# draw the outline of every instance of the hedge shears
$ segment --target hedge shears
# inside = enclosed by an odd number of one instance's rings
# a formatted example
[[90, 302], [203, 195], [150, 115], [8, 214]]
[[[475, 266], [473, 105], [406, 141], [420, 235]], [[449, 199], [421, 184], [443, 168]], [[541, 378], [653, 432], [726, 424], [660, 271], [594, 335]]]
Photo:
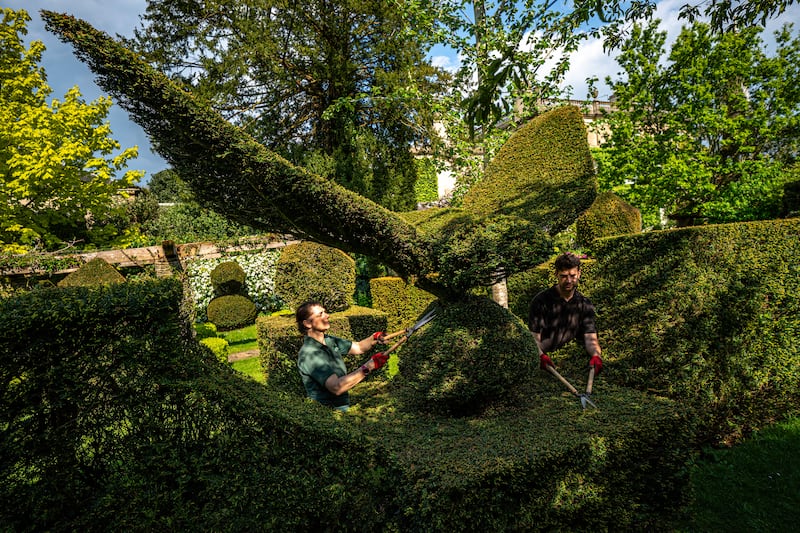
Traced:
[[394, 343], [392, 346], [382, 353], [387, 355], [396, 349], [410, 338], [415, 332], [435, 318], [437, 314], [437, 309], [433, 308], [421, 317], [409, 328], [398, 331], [388, 335], [380, 335], [375, 338], [380, 342], [385, 343], [390, 340], [399, 336], [403, 335], [402, 339]]
[[572, 393], [579, 398], [581, 405], [584, 410], [589, 406], [590, 406], [596, 409], [597, 407], [591, 399], [591, 394], [593, 385], [593, 381], [595, 373], [595, 368], [593, 365], [590, 369], [587, 384], [587, 388], [585, 393], [579, 393], [577, 389], [559, 373], [551, 363], [544, 364], [546, 370], [549, 372], [562, 382], [569, 390]]

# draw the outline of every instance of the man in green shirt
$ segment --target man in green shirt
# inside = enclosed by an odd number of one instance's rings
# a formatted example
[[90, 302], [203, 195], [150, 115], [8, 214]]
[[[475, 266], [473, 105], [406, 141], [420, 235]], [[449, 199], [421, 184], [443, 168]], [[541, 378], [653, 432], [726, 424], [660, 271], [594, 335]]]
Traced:
[[355, 371], [348, 373], [343, 358], [346, 354], [365, 354], [383, 339], [383, 332], [378, 332], [358, 342], [343, 339], [327, 334], [330, 327], [329, 316], [325, 309], [318, 301], [308, 301], [299, 306], [295, 314], [298, 329], [304, 336], [304, 341], [298, 355], [297, 365], [308, 397], [328, 406], [344, 411], [349, 408], [349, 390], [365, 379], [370, 372], [384, 366], [388, 358], [388, 354], [376, 353]]

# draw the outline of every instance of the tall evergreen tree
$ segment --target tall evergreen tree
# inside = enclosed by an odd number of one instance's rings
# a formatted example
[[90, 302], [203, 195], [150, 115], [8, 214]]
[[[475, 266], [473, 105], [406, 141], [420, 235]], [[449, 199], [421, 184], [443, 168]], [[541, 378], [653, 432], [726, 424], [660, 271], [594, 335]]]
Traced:
[[352, 0], [313, 0], [301, 3], [284, 0], [212, 0], [201, 2], [174, 2], [166, 0], [151, 0], [136, 36], [137, 49], [160, 68], [185, 82], [186, 86], [237, 125], [242, 126], [271, 149], [391, 209], [414, 208], [415, 166], [409, 150], [427, 145], [431, 140], [432, 116], [430, 106], [438, 90], [435, 69], [424, 60], [425, 44], [404, 13], [391, 2]]

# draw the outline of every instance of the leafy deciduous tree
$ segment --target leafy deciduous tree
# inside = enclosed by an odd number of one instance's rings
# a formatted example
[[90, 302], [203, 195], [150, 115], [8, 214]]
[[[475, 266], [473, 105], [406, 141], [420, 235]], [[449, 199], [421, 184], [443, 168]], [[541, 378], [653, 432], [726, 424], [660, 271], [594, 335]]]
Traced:
[[672, 47], [667, 61], [662, 61], [665, 34], [651, 27], [636, 26], [617, 59], [628, 79], [609, 82], [617, 98], [618, 110], [605, 121], [612, 133], [599, 155], [599, 180], [603, 189], [613, 189], [642, 211], [647, 225], [658, 225], [658, 213], [661, 208], [679, 224], [693, 224], [700, 221], [725, 222], [772, 218], [780, 214], [783, 185], [790, 178], [786, 168], [798, 157], [800, 144], [800, 36], [793, 37], [790, 26], [776, 33], [776, 52], [768, 56], [760, 36], [763, 30], [756, 28], [714, 34], [708, 25], [698, 23], [683, 31]]
[[120, 189], [132, 185], [143, 176], [143, 171], [126, 170], [120, 179], [115, 178], [137, 154], [137, 147], [129, 148], [114, 156], [120, 145], [112, 137], [109, 123], [105, 120], [112, 102], [104, 96], [89, 104], [85, 103], [77, 87], [70, 89], [62, 100], [54, 99], [49, 105], [45, 100], [51, 93], [42, 68], [38, 66], [45, 46], [35, 40], [27, 51], [20, 38], [27, 33], [26, 23], [31, 19], [27, 12], [4, 9], [0, 38], [0, 245], [4, 250], [19, 253], [37, 246], [51, 249], [65, 242], [80, 241], [96, 245], [107, 244], [120, 237], [124, 230], [108, 223], [125, 207], [113, 199]]

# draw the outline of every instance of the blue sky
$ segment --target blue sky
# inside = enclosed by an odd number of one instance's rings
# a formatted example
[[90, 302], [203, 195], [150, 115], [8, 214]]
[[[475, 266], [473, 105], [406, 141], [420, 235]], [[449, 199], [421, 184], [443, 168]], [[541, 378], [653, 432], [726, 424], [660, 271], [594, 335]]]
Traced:
[[[97, 28], [111, 35], [132, 36], [133, 31], [140, 23], [140, 15], [144, 13], [147, 4], [146, 0], [2, 0], [2, 6], [16, 10], [25, 9], [31, 16], [25, 41], [40, 40], [46, 45], [41, 64], [47, 73], [48, 82], [53, 90], [51, 97], [61, 99], [70, 87], [77, 85], [86, 101], [91, 101], [104, 94], [94, 82], [94, 76], [86, 66], [75, 58], [71, 46], [59, 42], [55, 36], [45, 30], [39, 13], [41, 9], [67, 13], [87, 21]], [[600, 99], [607, 99], [610, 95], [607, 86], [601, 81], [607, 76], [617, 77], [618, 66], [614, 60], [603, 52], [601, 42], [589, 41], [571, 58], [571, 72], [564, 83], [571, 86], [573, 97], [580, 99], [585, 97], [587, 90], [585, 79], [590, 76], [597, 76], [601, 82], [598, 86]], [[139, 158], [129, 163], [129, 168], [142, 170], [146, 172], [143, 184], [154, 174], [169, 167], [159, 155], [151, 151], [149, 139], [142, 129], [132, 121], [119, 106], [113, 105], [108, 117], [115, 139], [119, 141], [123, 149], [134, 145], [139, 147]], [[665, 0], [659, 3], [657, 17], [663, 21], [662, 26], [668, 33], [668, 43], [677, 36], [682, 23], [677, 19], [678, 9], [688, 0]], [[765, 39], [784, 22], [796, 22], [796, 32], [800, 23], [800, 5], [795, 4], [779, 19], [770, 23], [764, 35]], [[432, 54], [432, 62], [446, 68], [455, 68], [458, 64], [458, 58], [444, 49], [436, 47]]]

